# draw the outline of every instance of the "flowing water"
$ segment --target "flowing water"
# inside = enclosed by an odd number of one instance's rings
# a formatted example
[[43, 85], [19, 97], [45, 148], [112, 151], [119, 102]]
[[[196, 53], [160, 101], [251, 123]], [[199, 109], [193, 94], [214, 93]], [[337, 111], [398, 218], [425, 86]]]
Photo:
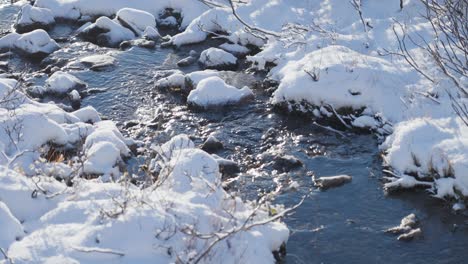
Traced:
[[[186, 47], [177, 50], [160, 48], [146, 49], [136, 47], [123, 51], [98, 47], [85, 42], [61, 43], [63, 49], [50, 56], [54, 59], [72, 61], [85, 56], [97, 54], [110, 54], [116, 58], [116, 66], [105, 71], [95, 72], [83, 67], [68, 67], [92, 89], [96, 88], [100, 90], [82, 99], [82, 106], [91, 105], [105, 116], [116, 121], [121, 125], [130, 120], [138, 120], [143, 123], [127, 130], [128, 134], [143, 138], [146, 134], [138, 133], [147, 121], [154, 118], [154, 112], [158, 109], [158, 118], [163, 121], [160, 128], [175, 134], [185, 133], [191, 136], [198, 145], [211, 133], [216, 131], [216, 137], [223, 142], [225, 148], [217, 154], [241, 164], [241, 173], [233, 184], [245, 198], [254, 199], [261, 190], [273, 190], [278, 183], [286, 185], [293, 180], [300, 184], [298, 189], [286, 191], [279, 195], [275, 202], [289, 206], [295, 205], [306, 194], [312, 193], [294, 214], [284, 219], [291, 231], [284, 263], [464, 263], [468, 257], [468, 224], [466, 216], [453, 214], [446, 203], [429, 197], [423, 190], [404, 192], [389, 196], [385, 195], [382, 189], [382, 170], [377, 141], [373, 136], [348, 133], [344, 137], [315, 126], [306, 118], [283, 115], [272, 110], [268, 103], [269, 95], [256, 85], [263, 77], [242, 72], [223, 72], [223, 78], [237, 87], [248, 85], [254, 88], [256, 99], [248, 104], [209, 111], [194, 111], [186, 107], [183, 95], [163, 92], [154, 88], [154, 76], [157, 71], [177, 69], [176, 62], [188, 54], [191, 49], [201, 51], [214, 43], [208, 43]], [[398, 224], [401, 218], [413, 212], [420, 218], [423, 237], [410, 242], [401, 242], [382, 231]], [[353, 176], [353, 181], [341, 187], [324, 191], [314, 189], [311, 177], [312, 173], [318, 176], [345, 174]], [[303, 162], [304, 167], [285, 173], [276, 172], [271, 164], [274, 156], [279, 153], [293, 155]], [[0, 7], [0, 29], [9, 28], [16, 9], [10, 7]], [[51, 35], [55, 37], [68, 36], [73, 30], [70, 26], [62, 25], [54, 29]], [[22, 69], [28, 61], [14, 56], [11, 61], [12, 69]], [[199, 70], [198, 64], [181, 70], [188, 72]], [[31, 64], [30, 69], [39, 69], [45, 65]], [[34, 79], [35, 84], [40, 84], [44, 81], [44, 77]]]

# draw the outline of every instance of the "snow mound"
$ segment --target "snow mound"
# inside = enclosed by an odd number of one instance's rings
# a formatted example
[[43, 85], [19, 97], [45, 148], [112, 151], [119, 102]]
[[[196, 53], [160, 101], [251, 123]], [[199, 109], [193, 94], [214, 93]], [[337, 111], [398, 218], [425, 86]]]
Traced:
[[41, 59], [45, 57], [51, 53], [59, 49], [58, 44], [52, 39], [50, 37], [47, 32], [41, 29], [38, 29], [31, 32], [22, 34], [12, 33], [0, 38], [0, 50], [9, 50], [13, 49], [29, 57], [36, 59]]
[[232, 54], [220, 49], [216, 48], [210, 48], [208, 49], [203, 51], [200, 56], [199, 61], [205, 68], [212, 69], [228, 69], [236, 67], [237, 63], [237, 58], [233, 55]]
[[44, 8], [34, 7], [26, 3], [22, 8], [16, 23], [15, 28], [18, 33], [24, 33], [32, 30], [41, 28], [44, 29], [49, 29], [51, 25], [55, 24], [55, 20], [52, 13], [49, 9]]
[[64, 94], [76, 89], [80, 89], [85, 87], [87, 85], [71, 74], [60, 71], [58, 71], [54, 73], [46, 80], [46, 82], [45, 86], [46, 92], [60, 94]]
[[299, 103], [304, 101], [312, 105], [318, 106], [329, 104], [336, 108], [349, 107], [356, 109], [368, 107], [376, 113], [381, 112], [387, 113], [392, 120], [400, 119], [399, 112], [391, 110], [405, 107], [400, 99], [400, 95], [405, 93], [403, 78], [404, 74], [385, 60], [378, 58], [361, 54], [343, 46], [330, 46], [312, 52], [296, 60], [292, 60], [274, 70], [273, 78], [277, 79], [281, 82], [272, 99], [272, 104], [282, 104], [290, 102]]
[[156, 21], [155, 17], [151, 14], [147, 12], [140, 10], [129, 8], [123, 8], [118, 11], [116, 15], [116, 19], [124, 26], [131, 29], [136, 35], [141, 36], [146, 32], [156, 28]]
[[114, 144], [107, 141], [99, 141], [91, 146], [86, 152], [86, 159], [83, 165], [83, 169], [85, 174], [95, 174], [104, 175], [105, 181], [107, 177], [115, 180], [115, 176], [119, 176], [119, 170], [115, 166], [120, 159], [120, 152]]
[[[90, 262], [109, 263], [121, 262], [126, 263], [170, 263], [178, 261], [188, 262], [198, 258], [202, 263], [274, 263], [273, 251], [277, 250], [288, 240], [289, 232], [283, 223], [276, 221], [270, 221], [269, 209], [265, 207], [256, 208], [255, 204], [247, 203], [229, 194], [223, 189], [217, 163], [210, 155], [198, 149], [194, 149], [194, 144], [185, 136], [180, 136], [169, 144], [184, 142], [163, 165], [163, 169], [155, 184], [143, 189], [127, 183], [106, 183], [77, 179], [73, 187], [67, 187], [64, 182], [59, 182], [52, 178], [39, 176], [34, 180], [20, 175], [0, 166], [0, 198], [6, 206], [0, 206], [0, 217], [3, 209], [10, 211], [8, 223], [24, 237], [18, 241], [6, 241], [2, 245], [9, 257], [16, 263], [28, 263], [49, 262], [72, 263]], [[203, 254], [217, 238], [196, 237], [192, 234], [218, 234], [223, 235], [232, 233], [223, 239], [228, 243], [218, 243]], [[35, 198], [31, 198], [31, 190], [38, 186], [45, 192], [37, 192]], [[24, 220], [23, 226], [29, 231], [23, 235], [21, 226], [14, 218]], [[112, 149], [111, 145], [104, 143], [105, 147], [99, 147]], [[239, 229], [240, 226], [249, 226], [248, 230]]]
[[192, 90], [188, 96], [187, 101], [190, 104], [200, 107], [205, 108], [228, 105], [235, 104], [253, 97], [253, 93], [251, 89], [247, 87], [243, 87], [242, 89], [238, 89], [235, 87], [226, 84], [221, 78], [217, 77], [211, 77], [201, 80], [196, 87], [196, 89]]

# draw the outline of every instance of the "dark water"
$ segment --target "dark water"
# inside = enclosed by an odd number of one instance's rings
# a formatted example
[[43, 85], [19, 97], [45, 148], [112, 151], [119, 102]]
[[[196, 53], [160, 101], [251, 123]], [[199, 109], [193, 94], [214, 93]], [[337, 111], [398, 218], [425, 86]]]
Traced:
[[[102, 72], [95, 72], [85, 69], [76, 69], [71, 72], [87, 83], [90, 88], [100, 88], [102, 92], [89, 95], [82, 100], [83, 106], [91, 105], [104, 115], [123, 124], [127, 121], [136, 119], [144, 123], [154, 118], [154, 111], [159, 108], [159, 115], [164, 122], [159, 130], [165, 130], [167, 135], [184, 133], [189, 134], [198, 145], [213, 131], [226, 147], [217, 155], [237, 161], [242, 167], [242, 172], [234, 185], [245, 198], [254, 199], [259, 190], [272, 190], [279, 184], [286, 184], [290, 181], [297, 181], [301, 187], [296, 191], [287, 191], [278, 196], [276, 202], [288, 206], [294, 205], [306, 194], [312, 194], [294, 214], [284, 219], [292, 232], [287, 247], [286, 263], [464, 263], [468, 257], [468, 230], [465, 216], [453, 214], [446, 203], [429, 197], [424, 191], [414, 191], [388, 196], [383, 193], [381, 179], [382, 175], [377, 141], [370, 135], [347, 134], [343, 137], [314, 126], [310, 120], [278, 114], [272, 110], [268, 104], [269, 95], [260, 89], [255, 89], [256, 99], [249, 104], [211, 111], [197, 112], [187, 108], [181, 95], [161, 92], [153, 87], [155, 71], [175, 69], [177, 60], [187, 55], [190, 49], [203, 50], [208, 44], [187, 47], [179, 50], [165, 49], [144, 49], [135, 47], [126, 51], [121, 51], [98, 47], [85, 43], [77, 42], [72, 44], [62, 43], [64, 48], [50, 57], [55, 58], [66, 58], [70, 64], [78, 58], [96, 54], [111, 54], [118, 62], [112, 69]], [[385, 229], [399, 224], [401, 218], [413, 212], [420, 218], [424, 237], [408, 243], [397, 241], [394, 236], [383, 233]], [[310, 173], [320, 176], [347, 174], [353, 176], [353, 183], [325, 191], [314, 190]], [[288, 173], [275, 172], [270, 164], [271, 156], [279, 153], [294, 155], [304, 163], [304, 167]], [[222, 75], [229, 82], [239, 87], [253, 84], [262, 78], [241, 72], [227, 72]], [[143, 138], [159, 132], [138, 126], [127, 131], [131, 135]], [[51, 35], [57, 37], [70, 34], [70, 26], [60, 26]], [[182, 70], [188, 72], [200, 69], [195, 65]], [[0, 18], [4, 16], [7, 9], [0, 7]], [[16, 58], [18, 66], [24, 60]], [[44, 78], [38, 78], [36, 83], [41, 83]], [[272, 137], [262, 137], [268, 132]]]

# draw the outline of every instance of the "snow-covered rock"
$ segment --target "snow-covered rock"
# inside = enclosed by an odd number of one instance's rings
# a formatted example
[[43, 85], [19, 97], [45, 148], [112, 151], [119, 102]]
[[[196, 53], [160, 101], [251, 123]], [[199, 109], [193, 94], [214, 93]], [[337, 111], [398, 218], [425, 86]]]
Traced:
[[124, 26], [132, 30], [137, 36], [141, 36], [145, 33], [151, 33], [155, 36], [155, 32], [150, 32], [151, 30], [156, 28], [156, 21], [155, 17], [151, 14], [147, 12], [140, 10], [129, 8], [124, 8], [119, 10], [116, 15], [116, 19]]
[[65, 94], [73, 90], [78, 89], [83, 89], [87, 85], [76, 77], [70, 74], [61, 71], [57, 71], [50, 76], [46, 81], [45, 88], [46, 88], [46, 92], [50, 93], [61, 94]]
[[248, 99], [253, 98], [253, 93], [251, 89], [247, 87], [243, 87], [242, 89], [238, 89], [235, 87], [226, 84], [221, 78], [217, 77], [210, 77], [200, 81], [196, 87], [196, 89], [192, 90], [188, 96], [187, 101], [188, 103], [202, 108], [206, 108], [227, 105], [236, 104]]
[[52, 13], [49, 9], [45, 8], [34, 7], [26, 3], [21, 9], [19, 16], [15, 25], [16, 32], [23, 33], [37, 29], [49, 29], [56, 22]]
[[233, 55], [232, 54], [220, 49], [216, 48], [210, 48], [208, 49], [203, 51], [200, 56], [199, 61], [205, 68], [212, 69], [232, 69], [236, 67], [237, 65], [237, 58]]
[[152, 27], [146, 27], [146, 28], [143, 33], [143, 37], [146, 39], [154, 41], [158, 40], [161, 36], [156, 28]]
[[122, 41], [129, 40], [135, 38], [135, 34], [129, 29], [123, 26], [117, 21], [111, 19], [107, 17], [101, 17], [96, 20], [96, 22], [80, 30], [79, 35], [86, 40], [104, 46], [117, 47]]
[[23, 34], [11, 33], [1, 38], [0, 39], [0, 51], [10, 50], [14, 50], [24, 55], [34, 59], [42, 59], [51, 53], [59, 49], [60, 48], [56, 42], [52, 39], [50, 37], [47, 32], [41, 29], [38, 29], [31, 32], [25, 33]]

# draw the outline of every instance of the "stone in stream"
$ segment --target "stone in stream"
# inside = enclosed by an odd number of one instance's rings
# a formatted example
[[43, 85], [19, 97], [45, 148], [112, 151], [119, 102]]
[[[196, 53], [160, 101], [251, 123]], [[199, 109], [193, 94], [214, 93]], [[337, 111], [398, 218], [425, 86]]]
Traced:
[[213, 153], [219, 150], [223, 149], [223, 144], [214, 136], [210, 135], [201, 147], [201, 149], [209, 153]]
[[106, 70], [115, 65], [115, 58], [111, 56], [107, 55], [92, 55], [80, 59], [79, 62], [80, 62], [86, 66], [90, 67], [91, 70], [96, 71], [102, 71]]
[[185, 58], [180, 60], [177, 62], [177, 66], [181, 67], [185, 67], [191, 65], [197, 61], [198, 59], [198, 53], [196, 51], [192, 50], [191, 50], [188, 57]]
[[398, 234], [397, 240], [402, 241], [409, 241], [415, 238], [420, 236], [422, 234], [422, 230], [416, 227], [419, 225], [419, 221], [414, 213], [412, 213], [402, 219], [399, 226], [393, 227], [386, 230], [385, 229], [385, 233]]
[[402, 241], [409, 241], [422, 235], [422, 230], [419, 228], [415, 229], [413, 229], [406, 233], [402, 234], [398, 236], [397, 240]]
[[274, 169], [286, 172], [301, 167], [303, 164], [300, 160], [295, 157], [291, 155], [281, 155], [283, 156], [279, 156], [275, 157], [273, 167]]
[[36, 29], [40, 29], [49, 30], [55, 24], [55, 20], [51, 10], [45, 8], [41, 8], [33, 6], [26, 4], [21, 8], [21, 12], [19, 13], [18, 18], [14, 26], [17, 33], [24, 33], [32, 31]]
[[399, 226], [393, 227], [386, 230], [385, 231], [386, 233], [399, 234], [406, 232], [416, 227], [419, 222], [415, 214], [413, 213], [412, 213], [402, 219]]
[[199, 61], [204, 67], [205, 69], [228, 70], [235, 70], [237, 67], [237, 58], [232, 54], [221, 49], [215, 48], [210, 48], [203, 51], [200, 56]]
[[212, 155], [212, 156], [217, 162], [219, 166], [220, 172], [224, 175], [231, 176], [236, 174], [240, 172], [240, 166], [235, 162], [234, 161], [222, 158], [220, 156], [213, 154]]
[[321, 189], [326, 189], [340, 186], [346, 183], [348, 183], [352, 181], [352, 176], [346, 175], [339, 175], [335, 176], [321, 177], [317, 179], [313, 176], [313, 181], [315, 186]]

